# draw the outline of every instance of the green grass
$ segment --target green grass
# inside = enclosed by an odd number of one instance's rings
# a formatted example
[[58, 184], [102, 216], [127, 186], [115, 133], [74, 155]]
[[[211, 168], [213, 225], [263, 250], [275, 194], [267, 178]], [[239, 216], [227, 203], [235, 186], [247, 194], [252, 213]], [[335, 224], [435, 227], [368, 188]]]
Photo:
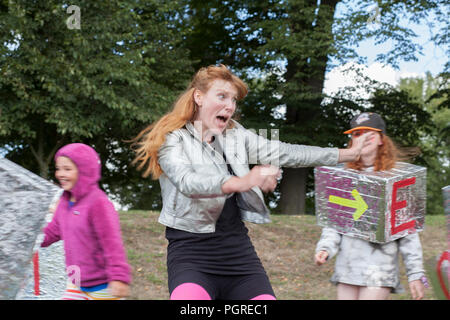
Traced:
[[447, 222], [449, 218], [444, 215], [430, 215], [425, 217], [425, 226], [441, 226], [446, 225]]
[[[246, 223], [251, 239], [269, 277], [278, 299], [301, 300], [327, 300], [336, 298], [336, 288], [329, 281], [334, 269], [334, 259], [320, 267], [314, 265], [313, 258], [315, 246], [320, 237], [321, 227], [317, 226], [315, 216], [307, 215], [298, 216], [272, 215], [272, 223], [260, 225]], [[165, 227], [157, 222], [159, 212], [134, 210], [120, 213], [121, 225], [124, 243], [133, 272], [133, 280], [131, 288], [131, 299], [168, 299], [166, 260], [166, 252], [167, 242], [165, 238]], [[420, 233], [422, 244], [425, 268], [427, 272], [432, 272], [435, 260], [447, 247], [447, 221], [444, 215], [426, 216], [424, 231]], [[400, 300], [411, 299], [405, 274], [404, 266], [401, 261], [401, 281], [406, 293], [390, 295], [390, 299]], [[426, 291], [425, 299], [436, 299], [435, 291], [431, 288]]]

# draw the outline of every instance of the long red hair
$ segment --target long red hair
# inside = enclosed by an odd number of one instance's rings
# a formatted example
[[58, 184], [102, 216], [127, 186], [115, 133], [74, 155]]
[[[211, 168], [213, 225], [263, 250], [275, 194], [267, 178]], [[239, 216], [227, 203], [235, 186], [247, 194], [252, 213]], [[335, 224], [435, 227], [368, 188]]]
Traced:
[[[378, 148], [377, 155], [374, 164], [374, 171], [386, 171], [392, 169], [397, 161], [406, 161], [420, 153], [420, 149], [415, 147], [407, 148], [400, 148], [393, 142], [391, 138], [384, 134], [380, 132], [381, 139], [382, 143]], [[348, 162], [346, 165], [347, 168], [358, 170], [363, 170], [363, 165], [360, 159], [358, 161], [352, 162]], [[348, 143], [348, 148], [352, 147], [352, 139]]]
[[[163, 116], [157, 121], [151, 124], [143, 130], [132, 140], [132, 147], [137, 155], [131, 164], [137, 165], [137, 169], [141, 170], [146, 166], [143, 176], [147, 177], [151, 174], [153, 179], [158, 179], [162, 172], [161, 168], [158, 162], [158, 152], [161, 146], [165, 141], [165, 137], [169, 133], [185, 126], [188, 121], [193, 121], [198, 107], [195, 102], [193, 95], [196, 88], [205, 93], [209, 90], [213, 81], [218, 79], [230, 82], [234, 85], [238, 93], [238, 100], [244, 99], [248, 92], [248, 87], [240, 78], [235, 75], [225, 66], [221, 64], [218, 66], [210, 66], [202, 68], [196, 73], [188, 87], [178, 98], [174, 104], [172, 110]], [[232, 122], [230, 122], [230, 127], [232, 127]]]

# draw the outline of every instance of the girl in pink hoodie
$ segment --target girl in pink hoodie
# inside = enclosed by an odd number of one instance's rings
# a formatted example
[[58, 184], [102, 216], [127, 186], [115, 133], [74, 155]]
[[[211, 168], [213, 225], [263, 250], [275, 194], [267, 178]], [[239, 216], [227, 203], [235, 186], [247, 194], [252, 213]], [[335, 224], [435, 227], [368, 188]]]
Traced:
[[66, 292], [62, 299], [112, 299], [124, 297], [129, 294], [129, 284], [131, 280], [130, 271], [122, 241], [118, 214], [105, 193], [99, 188], [98, 183], [101, 177], [101, 161], [94, 149], [84, 144], [74, 143], [62, 147], [55, 155], [56, 170], [55, 175], [64, 191], [60, 199], [52, 220], [44, 230], [45, 238], [41, 246], [46, 247], [59, 240], [64, 240], [64, 247], [67, 270], [70, 280]]

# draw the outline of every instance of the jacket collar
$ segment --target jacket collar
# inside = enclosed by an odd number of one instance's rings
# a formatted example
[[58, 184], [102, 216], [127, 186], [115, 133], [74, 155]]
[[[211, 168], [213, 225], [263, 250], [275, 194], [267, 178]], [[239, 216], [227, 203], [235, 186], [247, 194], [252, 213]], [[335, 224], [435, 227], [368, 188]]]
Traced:
[[[193, 121], [195, 122], [187, 121], [185, 127], [189, 133], [194, 136], [194, 138], [203, 143], [201, 133], [195, 128], [201, 125], [199, 121]], [[230, 122], [228, 128], [223, 132], [222, 136], [226, 136], [227, 135], [227, 131], [232, 129], [235, 128], [244, 128], [238, 122], [233, 119], [230, 119]], [[196, 122], [199, 124], [197, 126]]]

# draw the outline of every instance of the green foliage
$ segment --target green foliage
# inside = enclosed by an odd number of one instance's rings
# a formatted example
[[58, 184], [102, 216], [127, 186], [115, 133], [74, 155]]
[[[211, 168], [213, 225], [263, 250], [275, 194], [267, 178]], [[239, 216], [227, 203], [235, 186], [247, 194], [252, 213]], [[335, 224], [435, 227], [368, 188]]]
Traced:
[[[387, 118], [392, 135], [408, 146], [420, 145], [425, 154], [416, 160], [429, 164], [433, 161], [427, 152], [434, 149], [441, 151], [435, 166], [448, 156], [444, 148], [448, 142], [448, 87], [439, 88], [421, 102], [414, 100], [416, 96], [403, 90], [378, 90], [370, 101], [350, 101], [339, 96], [326, 98], [322, 93], [326, 72], [336, 65], [353, 60], [364, 63], [364, 57], [358, 57], [354, 48], [365, 40], [372, 39], [378, 44], [390, 43], [392, 49], [379, 55], [376, 60], [396, 67], [401, 60], [415, 60], [421, 49], [410, 26], [400, 24], [400, 16], [415, 24], [436, 18], [444, 27], [434, 34], [431, 40], [441, 45], [448, 44], [447, 1], [403, 0], [399, 1], [343, 0], [237, 1], [164, 0], [84, 1], [61, 2], [54, 0], [46, 1], [0, 0], [0, 146], [8, 150], [7, 157], [44, 176], [52, 173], [50, 163], [57, 148], [69, 142], [81, 141], [93, 145], [103, 158], [103, 187], [134, 208], [160, 208], [159, 183], [140, 178], [140, 173], [129, 165], [133, 156], [125, 140], [132, 138], [143, 128], [166, 112], [198, 67], [219, 63], [227, 64], [248, 83], [251, 92], [239, 106], [240, 121], [247, 127], [255, 129], [278, 129], [280, 140], [293, 143], [342, 147], [348, 138], [341, 134], [347, 127], [352, 115], [370, 106]], [[68, 29], [66, 22], [70, 15], [66, 11], [70, 4], [81, 8], [81, 29]], [[375, 3], [380, 8], [379, 25], [368, 23]], [[268, 197], [276, 205], [282, 196], [279, 192]], [[310, 177], [306, 192], [310, 195], [313, 187]], [[345, 9], [341, 15], [335, 14], [338, 6]], [[430, 120], [439, 130], [430, 129]]]
[[420, 141], [423, 154], [421, 158], [422, 162], [427, 168], [427, 214], [442, 214], [444, 211], [443, 205], [442, 188], [450, 184], [450, 147], [450, 137], [449, 133], [450, 123], [450, 109], [448, 91], [449, 93], [448, 77], [444, 74], [440, 76], [434, 77], [428, 72], [424, 78], [407, 78], [400, 81], [399, 88], [410, 95], [410, 99], [420, 106], [430, 114], [432, 125], [427, 132], [421, 132], [421, 137]]
[[420, 145], [420, 138], [426, 134], [430, 134], [432, 126], [431, 115], [405, 91], [393, 90], [377, 90], [369, 101], [374, 105], [368, 110], [382, 114], [387, 124], [387, 134], [395, 141], [402, 145], [411, 146]]
[[[126, 175], [120, 174], [112, 176], [112, 172], [128, 165], [132, 156], [127, 145], [122, 142], [134, 137], [137, 132], [167, 111], [192, 74], [191, 63], [185, 58], [185, 49], [180, 48], [182, 34], [168, 22], [176, 19], [176, 4], [169, 1], [74, 1], [69, 3], [80, 8], [80, 29], [69, 29], [66, 23], [71, 14], [65, 12], [70, 4], [54, 0], [50, 1], [2, 1], [0, 8], [0, 146], [10, 146], [7, 157], [44, 176], [48, 176], [53, 155], [57, 148], [69, 142], [91, 142], [100, 151], [103, 161], [112, 164], [103, 168], [110, 189], [117, 191], [130, 182]], [[124, 157], [110, 150], [119, 148], [125, 153]], [[147, 181], [139, 180], [141, 187]]]

